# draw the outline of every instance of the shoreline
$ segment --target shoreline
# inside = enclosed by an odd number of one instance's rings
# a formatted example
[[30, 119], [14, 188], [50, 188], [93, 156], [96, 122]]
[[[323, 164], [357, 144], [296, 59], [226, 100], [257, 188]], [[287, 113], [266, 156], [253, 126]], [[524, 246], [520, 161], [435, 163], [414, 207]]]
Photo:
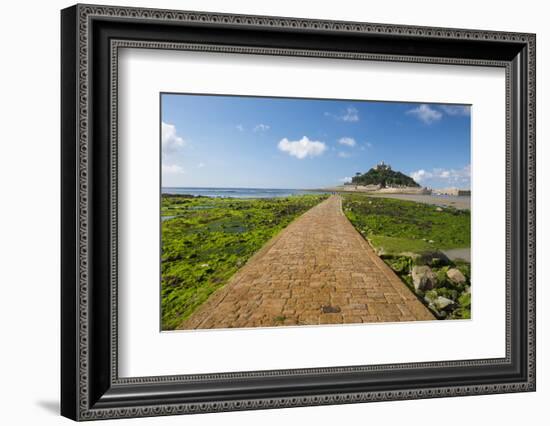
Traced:
[[216, 198], [250, 199], [263, 198], [283, 198], [296, 195], [317, 195], [326, 191], [303, 189], [275, 188], [259, 188], [207, 187], [203, 188], [195, 187], [180, 187], [176, 188], [170, 187], [163, 187], [161, 190], [161, 196], [165, 197], [182, 196], [193, 197]]
[[[181, 197], [215, 199], [241, 199], [246, 200], [259, 199], [282, 198], [307, 195], [336, 193], [341, 194], [356, 194], [371, 197], [385, 198], [409, 201], [422, 203], [445, 207], [453, 207], [460, 210], [471, 210], [471, 196], [465, 195], [458, 196], [452, 195], [445, 195], [423, 194], [411, 192], [403, 192], [399, 193], [356, 190], [339, 187], [331, 187], [327, 188], [301, 189], [270, 189], [248, 188], [176, 188], [182, 192], [162, 192], [161, 196], [170, 197]], [[165, 189], [175, 189], [173, 188], [162, 188]]]
[[316, 189], [311, 191], [326, 192], [332, 192], [342, 194], [347, 194], [362, 195], [372, 197], [386, 198], [410, 201], [446, 207], [453, 207], [460, 210], [471, 210], [471, 196], [454, 196], [411, 193], [389, 193], [369, 191], [362, 191], [343, 189], [340, 187], [333, 187], [335, 188]]

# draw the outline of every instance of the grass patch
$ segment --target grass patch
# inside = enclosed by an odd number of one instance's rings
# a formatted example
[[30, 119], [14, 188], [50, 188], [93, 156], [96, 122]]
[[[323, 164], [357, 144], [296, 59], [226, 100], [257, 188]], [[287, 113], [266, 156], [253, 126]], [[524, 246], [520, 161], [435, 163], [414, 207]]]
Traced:
[[427, 241], [396, 237], [391, 237], [380, 235], [371, 235], [369, 239], [373, 246], [381, 249], [382, 253], [395, 254], [409, 252], [413, 252], [413, 253], [426, 251], [434, 248]]
[[173, 330], [186, 319], [216, 290], [223, 286], [234, 273], [258, 250], [271, 238], [290, 223], [295, 218], [325, 199], [327, 195], [306, 195], [267, 199], [242, 199], [195, 197], [184, 195], [163, 195], [161, 205], [162, 226], [161, 289], [162, 330]]
[[370, 197], [360, 194], [345, 194], [343, 205], [345, 214], [355, 227], [362, 234], [378, 249], [387, 254], [397, 254], [408, 251], [415, 252], [470, 247], [470, 211], [457, 209], [453, 207], [440, 207], [428, 204], [410, 201], [376, 197]]

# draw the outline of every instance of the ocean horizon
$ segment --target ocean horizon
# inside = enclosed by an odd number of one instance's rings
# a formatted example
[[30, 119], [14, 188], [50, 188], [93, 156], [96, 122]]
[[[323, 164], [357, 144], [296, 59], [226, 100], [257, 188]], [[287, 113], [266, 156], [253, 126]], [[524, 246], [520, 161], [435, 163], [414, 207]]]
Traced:
[[162, 194], [169, 194], [186, 195], [201, 196], [213, 198], [267, 198], [286, 197], [294, 195], [319, 194], [324, 191], [318, 191], [305, 189], [283, 188], [249, 188], [219, 187], [163, 187], [161, 190]]

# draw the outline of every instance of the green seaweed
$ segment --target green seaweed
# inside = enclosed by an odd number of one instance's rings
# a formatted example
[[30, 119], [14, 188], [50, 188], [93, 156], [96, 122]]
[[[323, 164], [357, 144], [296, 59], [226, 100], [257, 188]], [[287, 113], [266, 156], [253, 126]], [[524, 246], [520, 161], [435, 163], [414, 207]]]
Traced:
[[297, 217], [326, 198], [326, 195], [305, 195], [266, 199], [245, 199], [194, 197], [186, 195], [163, 195], [161, 201], [161, 215], [163, 219], [161, 229], [161, 290], [162, 330], [174, 330], [195, 311], [215, 291], [224, 285], [235, 272], [256, 252], [268, 241]]
[[404, 200], [376, 197], [369, 197], [362, 194], [345, 194], [343, 204], [345, 214], [359, 232], [363, 234], [373, 245], [381, 250], [386, 254], [399, 254], [405, 252], [421, 252], [427, 250], [437, 250], [470, 247], [470, 211], [457, 209], [453, 207], [440, 207], [433, 205]]

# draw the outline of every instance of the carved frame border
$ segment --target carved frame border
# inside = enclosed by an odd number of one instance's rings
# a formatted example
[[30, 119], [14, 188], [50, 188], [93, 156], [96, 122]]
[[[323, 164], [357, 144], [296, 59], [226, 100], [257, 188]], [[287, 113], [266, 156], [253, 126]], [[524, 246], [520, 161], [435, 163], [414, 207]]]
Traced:
[[[348, 22], [257, 16], [117, 7], [78, 5], [76, 10], [78, 21], [77, 87], [78, 91], [76, 174], [78, 178], [77, 211], [77, 304], [76, 308], [78, 348], [76, 370], [77, 407], [75, 418], [81, 420], [222, 411], [409, 399], [526, 391], [535, 390], [535, 91], [535, 36], [531, 34]], [[294, 397], [280, 397], [193, 403], [170, 403], [140, 407], [92, 408], [89, 393], [89, 297], [89, 188], [89, 111], [90, 87], [89, 83], [90, 21], [96, 17], [107, 18], [112, 17], [145, 21], [166, 21], [247, 26], [265, 28], [297, 28], [306, 30], [368, 33], [389, 35], [397, 34], [428, 38], [504, 41], [522, 43], [527, 46], [527, 111], [527, 166], [528, 170], [527, 193], [527, 226], [529, 243], [527, 247], [528, 298], [527, 329], [527, 381], [477, 386], [458, 386], [373, 392], [339, 393]], [[210, 51], [247, 54], [289, 55], [386, 61], [440, 63], [506, 67], [507, 161], [506, 167], [507, 223], [506, 296], [507, 304], [506, 359], [478, 360], [355, 367], [330, 367], [319, 369], [283, 370], [191, 376], [168, 376], [120, 379], [117, 373], [117, 329], [116, 316], [117, 296], [116, 291], [117, 269], [117, 214], [116, 125], [111, 126], [112, 157], [111, 180], [112, 225], [111, 232], [111, 283], [113, 291], [111, 302], [111, 335], [112, 341], [111, 378], [113, 384], [140, 384], [250, 377], [251, 376], [296, 375], [350, 371], [365, 371], [421, 367], [497, 364], [510, 361], [510, 252], [511, 160], [510, 139], [512, 130], [509, 125], [511, 84], [510, 77], [510, 66], [507, 62], [449, 58], [404, 56], [301, 50], [154, 42], [135, 40], [111, 40], [111, 120], [116, 124], [117, 110], [117, 89], [118, 49], [126, 47]]]

